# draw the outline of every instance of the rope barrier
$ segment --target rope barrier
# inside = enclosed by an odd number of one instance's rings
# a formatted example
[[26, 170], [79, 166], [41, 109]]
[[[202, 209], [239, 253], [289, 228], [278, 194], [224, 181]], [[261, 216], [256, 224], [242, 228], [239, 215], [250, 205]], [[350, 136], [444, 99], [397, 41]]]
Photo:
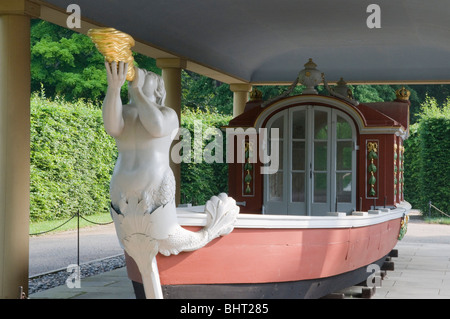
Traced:
[[[114, 221], [102, 223], [93, 221], [88, 219], [81, 215], [79, 211], [78, 212], [73, 214], [70, 218], [58, 226], [53, 228], [49, 230], [36, 233], [30, 233], [29, 236], [44, 234], [44, 233], [48, 233], [57, 229], [68, 223], [70, 221], [75, 217], [77, 217], [77, 253], [76, 251], [77, 257], [77, 265], [76, 263], [77, 268], [75, 268], [75, 273], [78, 277], [77, 276], [76, 280], [80, 280], [81, 271], [80, 264], [80, 218], [85, 220], [87, 222], [92, 224], [101, 225], [107, 225], [113, 223]], [[26, 299], [27, 298], [25, 294], [24, 292], [23, 294], [23, 289], [21, 286], [22, 290], [18, 293], [20, 293], [19, 297], [22, 299]], [[68, 270], [69, 272], [69, 267]]]
[[77, 216], [78, 213], [73, 214], [67, 221], [66, 221], [60, 225], [56, 227], [49, 230], [36, 233], [34, 233], [28, 234], [31, 236], [38, 235], [50, 232], [55, 230], [61, 227], [66, 224], [76, 216]]
[[[93, 221], [86, 218], [78, 212], [76, 213], [75, 213], [67, 220], [60, 225], [53, 228], [49, 230], [35, 233], [31, 233], [28, 235], [32, 236], [39, 235], [51, 232], [63, 226], [69, 222], [69, 221], [78, 216], [80, 218], [86, 221], [86, 222], [98, 225], [108, 225], [113, 223], [113, 221], [104, 223], [96, 222]], [[79, 225], [77, 225], [77, 228], [79, 228]]]
[[108, 225], [113, 223], [114, 221], [104, 223], [96, 222], [86, 219], [83, 215], [79, 215], [81, 216], [79, 217], [86, 221], [93, 224], [100, 225]]
[[450, 217], [450, 215], [449, 215], [445, 213], [441, 210], [435, 206], [430, 202], [429, 203], [430, 207], [432, 207], [438, 211], [442, 214], [448, 217]]

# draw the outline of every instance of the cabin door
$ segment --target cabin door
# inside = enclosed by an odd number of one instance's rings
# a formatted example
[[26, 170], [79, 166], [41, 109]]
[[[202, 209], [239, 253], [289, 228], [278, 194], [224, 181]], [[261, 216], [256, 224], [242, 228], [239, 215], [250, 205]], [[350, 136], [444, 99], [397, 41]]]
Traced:
[[266, 214], [313, 215], [328, 215], [331, 211], [350, 212], [355, 208], [356, 184], [356, 152], [354, 148], [356, 140], [356, 131], [349, 117], [339, 110], [318, 106], [298, 106], [279, 112], [270, 119], [267, 124], [269, 131], [269, 146], [271, 137], [270, 128], [277, 128], [279, 132], [279, 171], [265, 177], [264, 208]]

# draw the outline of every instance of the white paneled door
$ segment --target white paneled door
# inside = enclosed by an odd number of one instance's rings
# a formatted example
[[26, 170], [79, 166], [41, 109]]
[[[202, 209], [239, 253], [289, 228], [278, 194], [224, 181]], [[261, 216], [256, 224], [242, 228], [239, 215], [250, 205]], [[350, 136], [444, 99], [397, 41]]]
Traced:
[[[336, 109], [310, 105], [290, 108], [277, 113], [268, 120], [266, 128], [279, 130], [279, 171], [264, 177], [264, 213], [269, 214], [312, 215], [318, 216], [337, 211], [350, 213], [355, 207], [356, 197], [356, 149], [356, 131], [352, 121], [346, 114]], [[273, 137], [269, 132], [268, 139]]]

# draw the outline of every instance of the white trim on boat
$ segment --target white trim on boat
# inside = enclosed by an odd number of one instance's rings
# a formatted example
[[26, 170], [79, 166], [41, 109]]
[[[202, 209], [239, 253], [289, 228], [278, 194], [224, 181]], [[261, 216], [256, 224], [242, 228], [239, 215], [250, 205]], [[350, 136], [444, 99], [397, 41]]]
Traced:
[[[411, 206], [408, 202], [397, 203], [397, 207], [386, 212], [382, 211], [356, 212], [352, 215], [346, 215], [342, 213], [333, 213], [337, 216], [307, 216], [285, 215], [242, 214], [239, 213], [235, 226], [237, 228], [295, 229], [308, 228], [346, 228], [370, 226], [402, 217], [410, 212]], [[181, 207], [177, 208], [177, 215], [179, 224], [183, 226], [206, 226], [206, 215], [204, 212], [204, 206], [195, 206], [193, 207]]]

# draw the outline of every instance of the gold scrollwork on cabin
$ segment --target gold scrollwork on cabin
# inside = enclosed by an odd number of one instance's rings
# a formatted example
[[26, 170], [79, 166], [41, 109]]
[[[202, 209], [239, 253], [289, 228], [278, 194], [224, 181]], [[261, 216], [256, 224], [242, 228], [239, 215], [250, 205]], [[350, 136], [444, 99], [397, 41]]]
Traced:
[[404, 189], [404, 156], [405, 148], [402, 144], [400, 147], [399, 156], [400, 156], [399, 163], [400, 167], [399, 168], [399, 177], [400, 175], [399, 182], [399, 187], [401, 187], [400, 193], [402, 197], [401, 199], [403, 199]]
[[253, 164], [251, 163], [251, 159], [253, 155], [253, 146], [251, 142], [245, 142], [245, 153], [244, 174], [244, 193], [245, 195], [249, 195], [253, 193], [252, 188], [253, 190]]
[[409, 216], [405, 214], [402, 219], [401, 221], [401, 225], [398, 237], [398, 240], [402, 240], [405, 235], [406, 234], [409, 220]]
[[378, 151], [377, 152], [378, 147], [378, 143], [376, 142], [368, 142], [367, 145], [368, 151], [369, 153], [373, 151], [373, 152], [377, 153]]
[[375, 185], [377, 181], [375, 174], [377, 172], [378, 152], [378, 143], [376, 142], [368, 142], [367, 145], [367, 156], [369, 160], [368, 170], [369, 174], [368, 183], [369, 187], [368, 194], [369, 197], [374, 197], [378, 194], [377, 193], [375, 189]]
[[397, 180], [398, 168], [397, 162], [398, 156], [398, 146], [395, 142], [394, 145], [394, 160], [393, 164], [394, 170], [394, 195], [395, 197], [398, 193], [397, 189], [398, 179]]

